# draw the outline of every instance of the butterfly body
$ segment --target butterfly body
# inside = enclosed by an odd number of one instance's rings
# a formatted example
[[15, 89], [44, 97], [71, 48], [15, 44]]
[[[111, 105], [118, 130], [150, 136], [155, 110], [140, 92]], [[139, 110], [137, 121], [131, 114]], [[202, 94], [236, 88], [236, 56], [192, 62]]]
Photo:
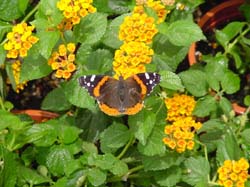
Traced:
[[116, 115], [125, 114], [132, 115], [140, 111], [143, 107], [143, 101], [146, 95], [149, 95], [152, 90], [153, 90], [154, 86], [158, 84], [160, 80], [160, 75], [155, 73], [140, 73], [127, 78], [124, 80], [122, 76], [118, 80], [108, 76], [102, 75], [93, 75], [83, 76], [79, 78], [79, 82], [81, 86], [85, 88], [89, 93], [92, 96], [97, 100], [100, 108], [103, 112], [109, 115], [115, 116]]

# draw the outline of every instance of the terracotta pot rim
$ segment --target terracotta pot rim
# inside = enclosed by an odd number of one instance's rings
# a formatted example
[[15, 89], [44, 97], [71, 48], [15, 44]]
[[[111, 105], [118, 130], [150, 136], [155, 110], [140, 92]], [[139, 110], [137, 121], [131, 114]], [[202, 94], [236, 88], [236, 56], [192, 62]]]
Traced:
[[35, 122], [39, 123], [47, 120], [52, 119], [59, 117], [59, 114], [52, 112], [43, 110], [35, 109], [24, 109], [22, 110], [12, 110], [11, 112], [15, 114], [25, 114], [30, 116]]
[[[241, 13], [238, 11], [237, 11], [236, 7], [238, 7], [246, 1], [244, 0], [229, 0], [218, 5], [211, 9], [203, 15], [198, 23], [199, 26], [201, 27], [203, 31], [207, 31], [210, 27], [210, 29], [215, 27], [217, 24], [229, 19], [240, 17], [242, 17]], [[192, 43], [189, 49], [188, 56], [189, 65], [191, 66], [196, 63], [196, 54], [195, 56], [196, 50], [196, 43]], [[236, 103], [232, 103], [233, 110], [237, 113], [235, 114], [243, 114], [246, 110], [246, 108], [241, 106]], [[216, 17], [216, 14], [223, 15], [223, 9], [229, 9], [233, 11], [229, 13], [231, 14], [226, 14], [225, 17], [222, 18], [221, 17], [219, 21], [217, 21], [213, 18]], [[208, 25], [205, 24], [209, 23], [208, 24]], [[206, 27], [206, 28], [203, 27], [207, 26]]]

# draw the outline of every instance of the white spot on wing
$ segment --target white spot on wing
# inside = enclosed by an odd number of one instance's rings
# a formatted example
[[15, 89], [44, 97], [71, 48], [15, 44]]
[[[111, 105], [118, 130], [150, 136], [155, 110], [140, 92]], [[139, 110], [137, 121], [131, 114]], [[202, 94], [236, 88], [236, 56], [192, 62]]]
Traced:
[[148, 73], [145, 73], [145, 77], [146, 79], [150, 79], [150, 77]]
[[96, 75], [92, 75], [90, 79], [90, 80], [92, 83], [95, 79]]

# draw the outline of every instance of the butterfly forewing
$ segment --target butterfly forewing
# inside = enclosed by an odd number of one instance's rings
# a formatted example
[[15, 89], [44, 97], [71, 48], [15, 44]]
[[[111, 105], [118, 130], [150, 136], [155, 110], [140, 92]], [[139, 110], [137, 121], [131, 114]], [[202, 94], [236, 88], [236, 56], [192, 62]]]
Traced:
[[88, 91], [90, 95], [95, 97], [93, 93], [94, 88], [95, 88], [100, 81], [104, 76], [105, 75], [85, 75], [81, 77], [77, 80], [79, 80], [79, 84], [86, 89], [88, 90], [86, 91]]
[[139, 77], [139, 78], [143, 83], [146, 87], [147, 89], [147, 95], [149, 95], [152, 91], [155, 86], [160, 82], [160, 75], [156, 73], [149, 73], [145, 72], [147, 73], [140, 73], [136, 75]]

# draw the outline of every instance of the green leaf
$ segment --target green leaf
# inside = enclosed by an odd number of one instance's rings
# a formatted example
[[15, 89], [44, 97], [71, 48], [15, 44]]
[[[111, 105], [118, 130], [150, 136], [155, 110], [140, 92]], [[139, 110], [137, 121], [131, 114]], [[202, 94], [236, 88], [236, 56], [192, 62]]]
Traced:
[[103, 37], [102, 42], [109, 47], [114, 48], [112, 49], [117, 49], [121, 46], [123, 42], [120, 39], [119, 41], [118, 35], [120, 27], [120, 26], [123, 22], [125, 17], [129, 15], [127, 14], [122, 14], [122, 15], [117, 17], [110, 22], [107, 28], [107, 30]]
[[147, 141], [147, 140], [153, 129], [156, 121], [156, 116], [154, 113], [144, 110], [137, 114], [129, 117], [129, 125], [135, 136], [139, 141], [142, 145], [146, 145]]
[[221, 163], [225, 162], [223, 161], [226, 160], [239, 160], [243, 155], [243, 154], [240, 147], [239, 146], [237, 140], [233, 131], [229, 129], [228, 129], [221, 140], [217, 141], [217, 150], [216, 159]]
[[25, 142], [29, 143], [33, 143], [38, 146], [49, 146], [53, 144], [57, 139], [57, 133], [56, 128], [49, 124], [44, 124], [34, 125], [25, 132], [24, 137]]
[[52, 70], [50, 66], [48, 64], [46, 59], [44, 58], [39, 54], [37, 46], [32, 46], [32, 48], [28, 51], [28, 55], [25, 59], [24, 57], [24, 61], [21, 66], [20, 81], [20, 82], [37, 79], [45, 76], [49, 74]]
[[[0, 14], [1, 20], [8, 21], [12, 21], [16, 19], [21, 17], [23, 14], [25, 8], [19, 5], [21, 5], [22, 4], [22, 0], [2, 0], [0, 4]], [[26, 0], [25, 0], [23, 4], [25, 4], [26, 2]]]
[[200, 98], [197, 102], [193, 112], [193, 115], [200, 117], [204, 117], [209, 116], [211, 112], [215, 111], [217, 107], [216, 101], [214, 97], [210, 95], [207, 95], [207, 96]]
[[[12, 25], [11, 25], [7, 22], [1, 21], [0, 19], [0, 40], [1, 42], [3, 38], [7, 32], [11, 31], [12, 27]], [[2, 50], [3, 46], [2, 44], [1, 46], [1, 50]], [[0, 56], [3, 56], [2, 52], [0, 54]], [[0, 65], [1, 63], [2, 59], [1, 61], [0, 59]]]
[[125, 145], [129, 140], [131, 136], [131, 132], [129, 130], [125, 125], [115, 122], [113, 122], [113, 124], [107, 128], [101, 133], [100, 138], [101, 146], [101, 150], [104, 152], [108, 152], [112, 150], [116, 150], [121, 147]]
[[210, 120], [205, 122], [202, 126], [198, 131], [200, 140], [203, 142], [210, 142], [221, 139], [224, 133], [225, 125], [225, 124], [220, 121], [216, 119], [212, 119]]
[[189, 46], [178, 46], [174, 44], [173, 44], [169, 41], [168, 37], [162, 34], [157, 34], [154, 38], [153, 47], [152, 47], [154, 51], [153, 62], [154, 63], [158, 65], [158, 69], [163, 70], [168, 70], [174, 72], [175, 72], [178, 66], [183, 60], [186, 56], [189, 48]]
[[82, 165], [80, 161], [81, 160], [71, 160], [70, 164], [67, 164], [65, 168], [65, 174], [68, 176], [75, 172], [76, 171], [82, 169]]
[[83, 18], [79, 24], [74, 27], [74, 35], [75, 35], [78, 42], [86, 44], [94, 44], [98, 42], [103, 36], [106, 31], [107, 23], [107, 19], [105, 15], [100, 13], [92, 13], [94, 14], [90, 14]]
[[219, 105], [223, 112], [225, 114], [229, 116], [231, 111], [232, 111], [232, 105], [230, 101], [226, 98], [225, 97], [221, 97], [219, 101]]
[[178, 154], [179, 153], [172, 152], [168, 152], [166, 155], [162, 156], [144, 156], [142, 162], [143, 160], [143, 163], [145, 171], [154, 171], [167, 169], [173, 166], [177, 166], [182, 163], [182, 161], [185, 159]]
[[228, 94], [232, 94], [239, 90], [240, 88], [240, 79], [238, 75], [229, 70], [227, 71], [226, 71], [222, 79], [221, 84], [223, 90]]
[[250, 95], [246, 95], [244, 98], [244, 103], [247, 107], [248, 106], [250, 105]]
[[17, 160], [17, 155], [11, 152], [10, 152], [1, 145], [0, 146], [0, 154], [1, 162], [3, 162], [4, 163], [1, 168], [0, 171], [0, 186], [7, 187], [15, 187], [16, 185], [18, 171], [17, 173], [17, 164], [18, 164], [16, 160]]
[[38, 185], [44, 183], [52, 182], [50, 178], [45, 177], [37, 173], [37, 171], [31, 169], [23, 166], [19, 166], [18, 170], [18, 174], [19, 174], [18, 178], [21, 178], [18, 180], [22, 180], [24, 181], [32, 186], [34, 185]]
[[41, 31], [37, 33], [37, 35], [39, 39], [38, 46], [40, 54], [46, 59], [48, 59], [51, 55], [52, 51], [54, 47], [57, 43], [59, 39], [60, 35], [60, 32], [58, 31]]
[[71, 105], [71, 104], [67, 99], [65, 95], [64, 90], [62, 87], [59, 87], [52, 90], [52, 91], [48, 93], [42, 102], [42, 106], [40, 107], [44, 110], [59, 111], [64, 111], [70, 109]]
[[56, 147], [52, 147], [49, 153], [46, 158], [46, 165], [51, 173], [55, 176], [65, 175], [65, 171], [66, 165], [70, 164], [70, 163], [72, 160], [73, 159], [72, 156], [69, 151], [61, 146], [54, 146]]
[[199, 70], [193, 70], [189, 69], [189, 70], [184, 71], [179, 74], [180, 77], [183, 82], [184, 85], [187, 90], [193, 95], [197, 97], [200, 97], [206, 95], [208, 91], [208, 87], [206, 79], [205, 73]]
[[3, 47], [4, 46], [0, 45], [0, 66], [2, 66], [4, 64], [6, 56], [6, 52]]
[[184, 85], [183, 87], [180, 77], [176, 74], [172, 72], [168, 71], [160, 71], [161, 79], [160, 86], [161, 86], [168, 89], [175, 90], [182, 90], [184, 89]]
[[88, 110], [85, 110], [83, 109], [78, 111], [78, 114], [76, 118], [76, 124], [79, 128], [84, 129], [84, 131], [81, 135], [82, 138], [87, 141], [94, 142], [98, 141], [100, 136], [100, 132], [101, 132], [105, 129], [112, 123], [107, 115], [100, 111], [98, 111], [94, 113]]
[[88, 165], [93, 166], [99, 167], [100, 169], [107, 170], [111, 169], [114, 164], [117, 160], [117, 158], [111, 154], [108, 153], [103, 155], [94, 154], [90, 154], [90, 156], [88, 158]]
[[95, 111], [96, 109], [96, 107], [94, 99], [90, 96], [86, 90], [80, 87], [78, 80], [77, 80], [74, 78], [69, 81], [63, 86], [64, 93], [69, 102], [74, 105], [83, 108], [87, 108], [90, 110]]
[[142, 145], [140, 142], [138, 145], [138, 151], [147, 156], [152, 156], [165, 153], [166, 148], [162, 140], [162, 139], [164, 136], [164, 130], [165, 124], [156, 124], [152, 132], [148, 138], [146, 145]]
[[2, 130], [6, 128], [13, 129], [22, 129], [25, 125], [25, 123], [21, 122], [21, 120], [15, 115], [9, 112], [2, 110], [0, 110], [0, 130]]
[[98, 49], [90, 54], [85, 64], [84, 63], [87, 73], [90, 70], [95, 70], [99, 73], [97, 74], [104, 74], [111, 70], [112, 70], [113, 55], [109, 50], [103, 49]]
[[234, 50], [232, 49], [229, 53], [233, 56], [234, 62], [235, 65], [237, 69], [239, 69], [243, 63], [241, 59], [241, 55], [240, 55], [239, 51]]
[[178, 20], [180, 21], [176, 21], [170, 24], [168, 29], [166, 33], [164, 33], [168, 38], [172, 44], [179, 46], [189, 46], [194, 42], [198, 41], [202, 39], [205, 39], [205, 37], [202, 32], [202, 31], [198, 25], [193, 22], [189, 20]]
[[208, 178], [210, 170], [209, 162], [204, 158], [200, 156], [198, 157], [192, 157], [187, 159], [184, 163], [186, 168], [187, 168], [188, 172], [188, 174], [183, 177], [184, 181], [191, 185], [196, 185], [197, 183], [204, 182], [208, 185]]
[[90, 183], [94, 186], [100, 186], [100, 185], [105, 183], [106, 179], [106, 175], [108, 175], [103, 171], [97, 168], [92, 168], [88, 170], [87, 173], [87, 177]]
[[97, 146], [96, 148], [95, 144], [89, 142], [83, 141], [82, 144], [82, 148], [85, 152], [89, 153], [93, 153], [97, 154], [98, 153]]
[[80, 129], [74, 126], [64, 125], [58, 125], [57, 128], [58, 136], [60, 141], [65, 144], [69, 144], [74, 142], [78, 137], [79, 135], [82, 131], [82, 129]]
[[160, 185], [161, 186], [165, 186], [169, 187], [176, 186], [177, 183], [181, 181], [181, 172], [182, 174], [181, 168], [174, 166], [176, 167], [171, 167], [170, 169], [162, 171], [157, 171], [159, 172], [154, 173], [154, 177], [156, 181], [156, 183]]
[[44, 28], [54, 27], [60, 23], [63, 18], [63, 16], [61, 12], [57, 7], [57, 1], [45, 0], [41, 0], [39, 3], [38, 13], [37, 11], [35, 22], [40, 19], [42, 18], [48, 21], [46, 25], [43, 25], [39, 24], [39, 26], [37, 25], [39, 29]]
[[234, 21], [235, 22], [231, 22], [224, 27], [221, 31], [217, 30], [215, 33], [215, 36], [217, 40], [221, 45], [225, 47], [230, 41], [232, 39], [238, 34], [240, 33], [242, 29], [245, 24], [246, 23], [242, 22]]
[[250, 138], [249, 133], [250, 135], [250, 129], [245, 129], [241, 134], [241, 136], [243, 140], [244, 144], [249, 145], [250, 143]]
[[113, 167], [109, 170], [115, 175], [120, 176], [126, 175], [124, 174], [128, 173], [128, 165], [124, 162], [120, 160], [117, 160], [112, 166]]
[[93, 1], [93, 6], [97, 8], [98, 12], [102, 12], [109, 13], [111, 15], [118, 15], [126, 13], [130, 11], [129, 5], [130, 6], [131, 6], [131, 2], [130, 1], [118, 0], [103, 0], [101, 1]]

